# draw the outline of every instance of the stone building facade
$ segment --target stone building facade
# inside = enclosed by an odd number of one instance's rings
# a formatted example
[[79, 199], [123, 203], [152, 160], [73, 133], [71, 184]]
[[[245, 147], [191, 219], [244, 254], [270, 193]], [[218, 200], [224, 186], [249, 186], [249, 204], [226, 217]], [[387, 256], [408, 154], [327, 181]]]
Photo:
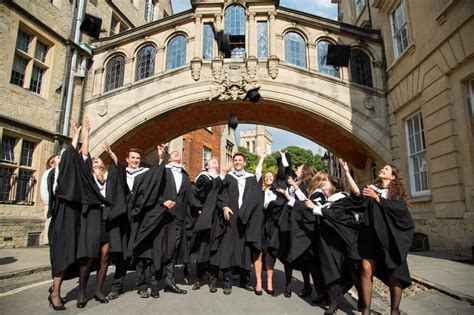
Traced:
[[446, 251], [456, 254], [473, 255], [474, 246], [474, 131], [474, 40], [472, 34], [474, 27], [474, 1], [430, 0], [417, 1], [411, 0], [332, 0], [339, 3], [339, 21], [366, 28], [379, 30], [384, 40], [385, 70], [391, 141], [392, 161], [406, 172], [411, 195], [412, 213], [416, 221], [416, 232], [427, 234], [431, 249]]
[[103, 19], [99, 37], [111, 36], [172, 14], [170, 0], [158, 1], [147, 0], [152, 13], [145, 15], [145, 1], [116, 0], [112, 1], [92, 0], [88, 1], [82, 0], [10, 0], [0, 2], [0, 66], [3, 70], [0, 74], [0, 227], [0, 248], [36, 245], [43, 244], [46, 210], [40, 199], [39, 182], [46, 167], [46, 161], [57, 150], [61, 143], [69, 141], [68, 121], [70, 117], [80, 119], [82, 112], [82, 101], [84, 97], [81, 88], [85, 81], [87, 66], [91, 61], [90, 38], [87, 34], [78, 31], [75, 37], [76, 17], [82, 7], [87, 14]]
[[260, 152], [264, 153], [268, 155], [272, 153], [272, 142], [273, 144], [272, 136], [268, 130], [263, 126], [257, 124], [255, 129], [246, 130], [242, 130], [239, 135], [240, 139], [240, 146], [246, 148], [252, 153], [259, 154]]

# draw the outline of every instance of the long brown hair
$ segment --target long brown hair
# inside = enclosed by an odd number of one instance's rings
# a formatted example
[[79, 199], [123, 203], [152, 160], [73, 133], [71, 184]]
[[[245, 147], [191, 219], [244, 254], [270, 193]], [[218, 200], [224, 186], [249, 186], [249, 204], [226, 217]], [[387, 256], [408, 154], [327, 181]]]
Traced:
[[310, 181], [307, 188], [308, 194], [310, 196], [318, 189], [322, 187], [322, 184], [325, 179], [327, 179], [328, 175], [328, 173], [324, 171], [318, 171], [313, 177]]
[[301, 178], [298, 179], [297, 184], [299, 185], [302, 183], [307, 186], [308, 186], [312, 178], [315, 176], [316, 172], [316, 171], [313, 165], [305, 163], [302, 168], [302, 173]]
[[334, 176], [328, 176], [327, 180], [331, 183], [334, 189], [333, 190], [331, 193], [331, 195], [332, 195], [339, 192], [344, 191], [344, 185], [341, 179], [338, 178]]
[[[402, 198], [408, 208], [411, 206], [406, 186], [403, 179], [403, 176], [399, 168], [391, 164], [386, 164], [392, 168], [392, 175], [395, 176], [395, 179], [391, 180], [387, 188], [388, 190], [387, 199], [391, 199], [393, 196], [395, 194]], [[378, 178], [374, 183], [375, 186], [379, 188], [383, 188], [383, 181]]]

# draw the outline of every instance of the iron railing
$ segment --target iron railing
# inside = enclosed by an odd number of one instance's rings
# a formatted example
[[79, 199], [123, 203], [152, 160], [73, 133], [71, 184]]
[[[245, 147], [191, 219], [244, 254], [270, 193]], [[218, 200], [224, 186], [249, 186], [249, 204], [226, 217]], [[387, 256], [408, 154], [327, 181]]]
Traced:
[[12, 169], [2, 168], [0, 171], [0, 204], [11, 204], [34, 205], [34, 193], [35, 185], [37, 181], [31, 172], [27, 172], [21, 171], [18, 175], [14, 174]]

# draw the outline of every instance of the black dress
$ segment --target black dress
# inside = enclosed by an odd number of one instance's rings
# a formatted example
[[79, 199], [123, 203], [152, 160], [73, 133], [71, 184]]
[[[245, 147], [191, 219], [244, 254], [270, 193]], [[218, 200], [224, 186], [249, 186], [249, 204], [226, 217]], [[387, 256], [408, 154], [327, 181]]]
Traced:
[[414, 223], [406, 204], [399, 196], [393, 195], [389, 200], [380, 196], [380, 205], [372, 199], [368, 197], [367, 204], [367, 208], [362, 227], [357, 240], [351, 250], [351, 257], [356, 260], [369, 259], [376, 261], [376, 266], [375, 275], [387, 285], [390, 275], [402, 281], [403, 289], [411, 285], [411, 279], [406, 259], [409, 249], [411, 245], [414, 232]]
[[[277, 240], [279, 236], [279, 221], [285, 205], [286, 201], [285, 197], [280, 193], [275, 190], [274, 186], [268, 188], [272, 193], [276, 195], [276, 199], [268, 203], [267, 207], [263, 209], [263, 222], [262, 227], [261, 246], [263, 253], [264, 251], [263, 262], [264, 264], [269, 266], [273, 269], [274, 265], [275, 265], [278, 254], [271, 248], [272, 240]], [[265, 195], [266, 191], [263, 192], [264, 196], [262, 197], [265, 201]]]
[[[50, 255], [53, 277], [64, 271], [68, 271], [64, 275], [64, 279], [69, 279], [78, 276], [78, 263], [84, 258], [98, 258], [100, 245], [100, 228], [103, 206], [111, 205], [100, 193], [91, 176], [92, 167], [88, 158], [85, 162], [82, 155], [70, 145], [64, 152], [58, 167], [59, 171], [57, 181], [57, 187], [53, 193], [53, 179], [49, 178], [50, 204], [51, 223], [48, 232], [50, 243]], [[54, 176], [54, 172], [50, 172], [50, 177]]]

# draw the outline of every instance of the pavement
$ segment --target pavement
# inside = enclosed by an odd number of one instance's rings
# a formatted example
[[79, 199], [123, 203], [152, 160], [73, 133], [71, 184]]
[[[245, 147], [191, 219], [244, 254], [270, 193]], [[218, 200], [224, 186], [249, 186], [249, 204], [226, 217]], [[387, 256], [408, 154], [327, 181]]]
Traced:
[[[77, 279], [64, 281], [62, 293], [66, 299], [67, 313], [113, 314], [118, 312], [128, 314], [154, 314], [158, 311], [163, 314], [303, 314], [308, 313], [323, 314], [326, 306], [315, 306], [310, 303], [311, 298], [301, 299], [295, 294], [289, 299], [283, 297], [282, 291], [284, 280], [283, 265], [276, 264], [274, 278], [275, 298], [265, 294], [260, 297], [235, 286], [231, 296], [224, 296], [221, 289], [215, 294], [210, 294], [206, 285], [197, 291], [191, 291], [191, 284], [183, 276], [179, 268], [176, 273], [179, 286], [189, 291], [186, 297], [161, 291], [161, 299], [140, 299], [135, 292], [133, 272], [129, 272], [125, 284], [125, 292], [120, 298], [104, 305], [91, 299], [86, 308], [80, 310], [75, 307], [75, 298], [77, 294]], [[474, 263], [464, 258], [432, 252], [411, 253], [408, 257], [408, 262], [414, 283], [413, 290], [402, 299], [401, 308], [402, 314], [474, 314]], [[49, 247], [0, 249], [0, 314], [45, 314], [54, 312], [48, 307], [47, 290], [50, 285]], [[357, 314], [354, 289], [341, 299], [341, 308], [338, 314]], [[381, 295], [374, 291], [372, 310], [378, 314], [388, 314], [390, 302], [386, 296]], [[293, 292], [299, 292], [303, 287], [301, 274], [295, 270], [292, 286]], [[109, 292], [113, 275], [114, 267], [110, 267], [103, 292]], [[95, 277], [91, 276], [86, 296], [92, 298], [94, 293]]]

